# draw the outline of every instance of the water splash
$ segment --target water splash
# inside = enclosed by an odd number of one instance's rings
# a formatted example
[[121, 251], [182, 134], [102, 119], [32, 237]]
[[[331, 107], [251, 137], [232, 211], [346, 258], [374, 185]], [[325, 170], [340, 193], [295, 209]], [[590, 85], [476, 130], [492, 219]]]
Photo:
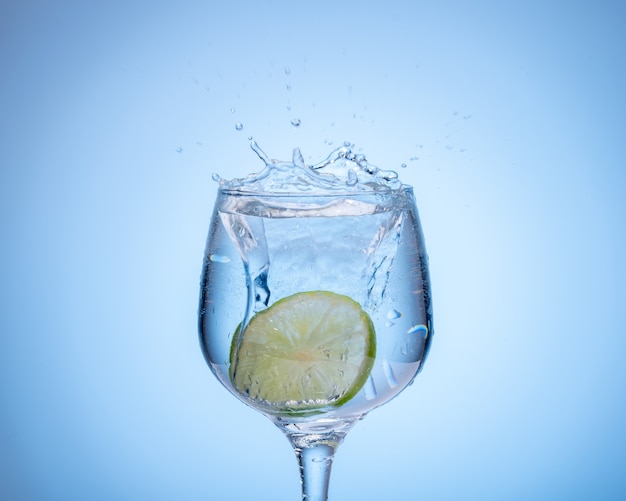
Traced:
[[306, 168], [305, 162], [301, 152], [300, 149], [297, 148], [293, 151], [292, 160], [294, 166], [302, 169]]
[[345, 183], [349, 186], [355, 186], [358, 182], [358, 176], [355, 170], [351, 168], [348, 172], [348, 178]]
[[346, 141], [341, 147], [334, 150], [321, 162], [311, 165], [305, 164], [302, 154], [298, 148], [294, 150], [291, 163], [272, 159], [266, 155], [256, 142], [252, 140], [250, 147], [266, 166], [262, 171], [248, 175], [247, 177], [229, 180], [219, 178], [220, 187], [224, 189], [249, 193], [298, 193], [307, 192], [315, 194], [355, 192], [355, 193], [368, 192], [376, 193], [380, 192], [401, 191], [407, 187], [400, 182], [395, 171], [381, 169], [369, 162], [364, 154], [353, 152], [354, 145]]
[[250, 145], [252, 150], [256, 153], [259, 158], [263, 161], [266, 166], [269, 166], [272, 162], [266, 154], [265, 154], [256, 141], [252, 141]]

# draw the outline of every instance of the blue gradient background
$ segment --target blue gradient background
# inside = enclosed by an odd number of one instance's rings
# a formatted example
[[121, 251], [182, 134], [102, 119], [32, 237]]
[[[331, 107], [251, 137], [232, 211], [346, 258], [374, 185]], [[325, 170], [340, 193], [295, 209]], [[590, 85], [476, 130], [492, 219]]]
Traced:
[[299, 499], [298, 471], [288, 443], [265, 418], [240, 404], [218, 385], [201, 357], [195, 328], [202, 254], [216, 188], [210, 174], [237, 177], [262, 167], [247, 145], [252, 135], [270, 156], [286, 159], [300, 145], [306, 161], [317, 161], [345, 140], [354, 142], [378, 166], [397, 170], [405, 182], [414, 185], [431, 260], [436, 333], [430, 357], [416, 385], [357, 425], [337, 453], [331, 484], [331, 499], [464, 500], [617, 500], [626, 498], [626, 376], [625, 263], [626, 4], [618, 1], [463, 1], [310, 2], [258, 1], [97, 2], [8, 0], [0, 5], [0, 288], [0, 498], [11, 500], [104, 500]]

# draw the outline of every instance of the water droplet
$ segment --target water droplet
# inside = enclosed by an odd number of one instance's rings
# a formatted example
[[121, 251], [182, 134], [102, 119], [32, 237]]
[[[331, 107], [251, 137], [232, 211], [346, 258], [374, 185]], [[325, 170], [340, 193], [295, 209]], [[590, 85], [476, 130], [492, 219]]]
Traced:
[[285, 76], [286, 75], [290, 75], [291, 73], [291, 68], [289, 66], [285, 66], [284, 69]]
[[407, 164], [406, 163], [402, 163], [401, 166], [401, 168], [406, 168], [407, 166]]
[[238, 121], [235, 125], [235, 129], [239, 131], [241, 131], [243, 128], [243, 124], [239, 122]]
[[295, 127], [299, 127], [301, 124], [301, 120], [299, 118], [295, 118], [291, 120], [291, 125]]
[[387, 316], [388, 319], [396, 319], [401, 317], [402, 315], [400, 312], [394, 309], [392, 309], [388, 311], [386, 316]]
[[424, 338], [426, 338], [428, 334], [428, 329], [425, 325], [421, 324], [413, 326], [407, 331], [407, 334], [412, 335], [416, 334], [420, 335]]
[[211, 262], [224, 263], [228, 263], [231, 261], [229, 257], [217, 254], [210, 254], [209, 258]]
[[236, 111], [234, 107], [231, 107], [230, 110], [231, 113], [235, 113], [235, 111]]
[[177, 147], [176, 150], [177, 153], [181, 153], [183, 152], [183, 148], [181, 147]]
[[213, 173], [212, 176], [213, 181], [219, 182], [221, 179], [221, 178], [217, 173]]

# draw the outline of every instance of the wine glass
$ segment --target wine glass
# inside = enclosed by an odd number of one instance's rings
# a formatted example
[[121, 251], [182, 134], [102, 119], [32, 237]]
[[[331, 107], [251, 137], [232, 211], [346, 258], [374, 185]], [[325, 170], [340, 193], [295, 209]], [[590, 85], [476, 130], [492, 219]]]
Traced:
[[200, 342], [206, 360], [218, 380], [241, 401], [267, 416], [289, 439], [299, 461], [303, 500], [316, 501], [327, 500], [330, 470], [336, 449], [354, 424], [373, 409], [391, 400], [410, 384], [421, 369], [432, 339], [432, 310], [427, 257], [412, 188], [399, 182], [395, 173], [380, 170], [344, 146], [316, 166], [306, 166], [298, 149], [291, 163], [272, 161], [253, 143], [253, 148], [266, 165], [262, 172], [244, 179], [220, 182], [204, 256], [199, 313]]

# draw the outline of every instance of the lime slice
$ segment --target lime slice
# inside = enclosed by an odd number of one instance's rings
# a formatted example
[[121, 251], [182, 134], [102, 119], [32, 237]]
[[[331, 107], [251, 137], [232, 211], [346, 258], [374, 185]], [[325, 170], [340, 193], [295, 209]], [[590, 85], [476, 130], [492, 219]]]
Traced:
[[290, 413], [316, 410], [330, 406], [339, 406], [351, 399], [362, 387], [370, 374], [374, 361], [376, 344], [373, 324], [369, 316], [357, 302], [346, 296], [324, 291], [298, 293], [282, 299], [253, 317], [244, 332], [235, 334], [231, 351], [230, 377], [236, 389], [256, 404], [269, 410]]

